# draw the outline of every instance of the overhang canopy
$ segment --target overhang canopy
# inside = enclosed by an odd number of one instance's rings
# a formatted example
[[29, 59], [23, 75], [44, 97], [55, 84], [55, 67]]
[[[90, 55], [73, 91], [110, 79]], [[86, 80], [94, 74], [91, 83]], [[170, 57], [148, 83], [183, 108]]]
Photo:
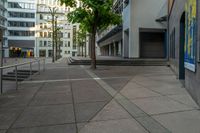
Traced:
[[157, 22], [160, 22], [167, 21], [168, 11], [168, 1], [166, 0], [165, 4], [163, 5], [159, 13], [158, 14], [157, 18], [156, 19]]
[[120, 25], [116, 27], [109, 32], [103, 37], [99, 40], [97, 42], [100, 47], [107, 45], [114, 42], [122, 40], [122, 25]]
[[26, 48], [31, 48], [31, 49], [35, 47], [35, 41], [33, 40], [8, 40], [8, 43], [9, 47], [13, 47]]

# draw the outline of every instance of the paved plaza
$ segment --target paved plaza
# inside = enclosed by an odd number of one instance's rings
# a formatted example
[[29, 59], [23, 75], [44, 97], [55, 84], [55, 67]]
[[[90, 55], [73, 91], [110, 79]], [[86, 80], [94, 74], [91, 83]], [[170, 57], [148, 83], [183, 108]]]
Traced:
[[0, 133], [200, 133], [200, 112], [199, 108], [173, 73], [169, 67], [161, 66], [100, 66], [94, 71], [87, 66], [67, 66], [67, 59], [62, 59], [55, 63], [48, 63], [46, 66], [46, 71], [38, 75], [33, 76], [32, 80], [23, 81], [19, 86], [19, 91], [15, 90], [14, 86], [4, 85], [4, 90], [9, 90], [0, 96]]

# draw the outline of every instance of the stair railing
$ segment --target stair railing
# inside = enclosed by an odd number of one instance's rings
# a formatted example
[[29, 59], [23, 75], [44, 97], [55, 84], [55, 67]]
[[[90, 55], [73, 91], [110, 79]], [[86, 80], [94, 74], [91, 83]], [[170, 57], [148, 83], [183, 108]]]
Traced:
[[15, 72], [15, 86], [17, 91], [18, 89], [18, 67], [21, 66], [30, 65], [30, 78], [28, 79], [32, 80], [32, 75], [33, 73], [32, 66], [34, 63], [38, 63], [38, 74], [40, 74], [40, 67], [42, 62], [43, 64], [43, 70], [44, 72], [46, 68], [45, 67], [46, 62], [45, 58], [41, 58], [43, 59], [36, 59], [32, 61], [22, 63], [11, 65], [0, 67], [1, 74], [0, 75], [0, 90], [2, 95], [3, 91], [3, 78], [2, 80], [3, 76], [3, 70], [5, 69], [14, 68]]

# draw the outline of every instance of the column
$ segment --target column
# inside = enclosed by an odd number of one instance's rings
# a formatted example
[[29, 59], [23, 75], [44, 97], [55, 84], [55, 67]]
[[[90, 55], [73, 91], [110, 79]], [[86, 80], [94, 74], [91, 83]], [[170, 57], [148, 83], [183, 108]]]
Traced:
[[111, 56], [111, 48], [112, 50], [111, 45], [113, 44], [109, 44], [109, 56]]

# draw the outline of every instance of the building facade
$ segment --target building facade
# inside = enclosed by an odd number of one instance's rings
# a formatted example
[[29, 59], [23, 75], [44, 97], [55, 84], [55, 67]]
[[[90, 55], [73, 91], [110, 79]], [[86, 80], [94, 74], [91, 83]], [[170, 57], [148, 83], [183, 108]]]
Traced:
[[[167, 25], [167, 0], [129, 0], [116, 0], [114, 4], [113, 8], [122, 13], [123, 24], [119, 26], [109, 29], [107, 33], [102, 36], [98, 42], [101, 49], [105, 47], [108, 50], [103, 50], [102, 56], [103, 55], [121, 56], [125, 58], [167, 58], [167, 31], [166, 33]], [[111, 43], [113, 45], [107, 45]]]
[[[98, 46], [100, 50], [100, 55], [107, 56], [122, 56], [123, 54], [122, 36], [122, 25], [118, 25], [116, 26], [111, 26], [106, 29], [107, 30], [102, 31], [98, 34], [97, 39]], [[123, 7], [123, 0], [114, 0], [113, 5], [113, 10], [114, 12], [122, 15]]]
[[8, 0], [8, 9], [7, 7], [8, 13], [7, 19], [8, 21], [8, 26], [7, 30], [8, 34], [8, 38], [9, 56], [12, 57], [20, 57], [18, 56], [25, 57], [29, 57], [34, 56], [35, 38], [35, 24], [36, 18], [35, 20], [36, 14], [36, 1], [34, 0]]
[[0, 33], [1, 31], [0, 36], [0, 38], [2, 46], [2, 53], [4, 57], [8, 57], [8, 47], [7, 32], [7, 0], [1, 0], [0, 3]]
[[197, 103], [200, 105], [200, 63], [199, 65], [200, 59], [200, 26], [199, 28], [200, 20], [200, 2], [197, 0], [169, 0], [169, 58], [171, 67], [174, 71], [179, 79], [182, 80], [185, 86]]
[[60, 34], [56, 37], [58, 40], [58, 44], [59, 48], [58, 53], [60, 53], [61, 57], [76, 56], [78, 55], [78, 47], [76, 41], [76, 33], [79, 28], [78, 24], [72, 24], [67, 21], [67, 13], [69, 13], [72, 9], [68, 7], [62, 6], [61, 6], [59, 1], [49, 0], [38, 0], [37, 3], [36, 27], [36, 43], [35, 52], [37, 57], [51, 57], [52, 55], [52, 48], [53, 50], [52, 43], [52, 15], [54, 15], [54, 18], [56, 22], [56, 26], [59, 31]]
[[124, 2], [123, 19], [124, 20], [123, 27], [123, 36], [124, 52], [123, 56], [129, 58], [165, 58], [166, 56], [166, 34], [167, 36], [166, 28], [167, 28], [165, 19], [160, 19], [168, 15], [167, 14], [167, 1], [165, 0], [150, 0], [152, 1], [146, 0], [127, 0]]

